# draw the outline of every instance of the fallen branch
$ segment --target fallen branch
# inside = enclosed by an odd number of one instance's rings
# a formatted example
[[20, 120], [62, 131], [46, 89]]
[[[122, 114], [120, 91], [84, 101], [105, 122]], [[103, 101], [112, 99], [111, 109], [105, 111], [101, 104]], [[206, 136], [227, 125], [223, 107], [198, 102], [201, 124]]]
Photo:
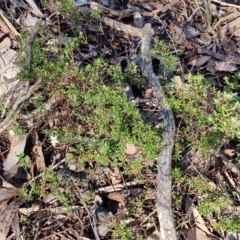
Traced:
[[164, 123], [164, 132], [163, 132], [158, 161], [157, 188], [157, 209], [160, 227], [160, 240], [175, 240], [177, 239], [172, 211], [171, 190], [171, 169], [172, 153], [174, 144], [175, 128], [175, 123], [173, 114], [170, 108], [167, 104], [165, 100], [165, 96], [162, 88], [158, 79], [156, 75], [153, 71], [152, 64], [152, 59], [150, 55], [151, 41], [152, 29], [150, 24], [146, 24], [143, 29], [142, 34], [142, 43], [141, 47], [142, 59], [141, 69], [143, 73], [146, 77], [152, 88], [154, 97], [156, 98]]

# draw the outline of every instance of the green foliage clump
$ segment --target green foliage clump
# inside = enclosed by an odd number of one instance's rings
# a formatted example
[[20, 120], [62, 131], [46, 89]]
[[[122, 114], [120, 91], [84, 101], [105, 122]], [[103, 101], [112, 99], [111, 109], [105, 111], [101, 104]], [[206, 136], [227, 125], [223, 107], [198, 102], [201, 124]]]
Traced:
[[238, 213], [234, 213], [229, 216], [224, 216], [220, 217], [219, 221], [214, 224], [214, 229], [218, 230], [216, 231], [221, 231], [235, 233], [239, 231], [240, 227], [240, 214]]
[[146, 84], [146, 79], [142, 76], [140, 75], [139, 70], [139, 69], [136, 64], [132, 63], [129, 63], [127, 67], [124, 72], [125, 80], [129, 82], [134, 85], [140, 89], [144, 87]]
[[58, 199], [60, 203], [61, 203], [70, 210], [70, 204], [69, 206], [70, 198], [74, 197], [72, 196], [70, 185], [66, 187], [66, 183], [64, 181], [62, 176], [58, 174], [55, 173], [52, 168], [47, 168], [45, 172], [43, 173], [40, 185], [39, 183], [35, 181], [30, 183], [30, 189], [24, 188], [23, 187], [20, 191], [20, 195], [24, 197], [27, 201], [39, 200], [39, 198], [43, 198], [47, 196], [50, 193]]
[[[50, 53], [53, 47], [56, 48], [56, 44], [45, 46], [48, 39], [54, 38], [54, 36], [49, 36], [45, 39], [44, 37], [38, 37], [34, 40], [33, 47], [33, 56], [31, 64], [31, 69], [29, 70], [24, 68], [26, 60], [25, 54], [20, 60], [19, 65], [23, 67], [18, 74], [18, 78], [24, 81], [36, 79], [40, 78], [45, 80], [45, 82], [50, 81], [59, 81], [59, 78], [65, 74], [71, 69], [73, 62], [72, 56], [74, 52], [78, 47], [87, 42], [82, 32], [79, 32], [77, 36], [66, 43], [63, 48], [57, 48], [57, 53], [48, 54]], [[26, 47], [26, 42], [27, 36], [25, 32], [22, 35], [22, 39], [24, 43], [23, 46], [23, 51], [25, 51], [27, 46]], [[50, 55], [52, 60], [49, 61]], [[41, 29], [40, 32], [45, 30]]]
[[164, 42], [163, 40], [158, 40], [160, 39], [156, 38], [155, 41], [153, 48], [151, 50], [151, 55], [156, 58], [161, 60], [163, 65], [164, 65], [165, 70], [169, 72], [179, 72], [180, 70], [179, 66], [178, 68], [179, 62], [179, 60], [177, 56], [171, 53], [173, 49], [173, 44]]
[[[152, 125], [143, 121], [138, 109], [128, 100], [124, 91], [124, 81], [130, 81], [125, 77], [130, 74], [132, 78], [139, 80], [139, 73], [136, 66], [132, 65], [123, 73], [121, 66], [110, 65], [102, 58], [96, 59], [89, 64], [76, 65], [74, 58], [76, 51], [87, 41], [81, 31], [77, 36], [61, 47], [55, 44], [47, 45], [48, 40], [53, 38], [52, 34], [36, 38], [33, 45], [33, 56], [30, 70], [23, 68], [27, 58], [23, 55], [20, 63], [23, 67], [18, 76], [19, 80], [32, 81], [42, 78], [41, 91], [25, 103], [24, 108], [36, 111], [35, 122], [35, 128], [40, 130], [45, 137], [50, 140], [53, 147], [67, 147], [72, 164], [75, 161], [92, 165], [109, 166], [113, 168], [121, 169], [121, 173], [131, 175], [138, 181], [143, 180], [142, 173], [150, 161], [151, 165], [157, 158], [160, 139], [160, 135]], [[40, 181], [33, 182], [21, 190], [21, 195], [30, 201], [45, 197], [51, 192], [64, 206], [69, 207], [69, 203], [75, 200], [72, 194], [72, 186], [67, 186], [62, 177], [57, 174], [51, 169], [47, 169], [42, 176]], [[125, 239], [129, 239], [133, 236], [132, 229], [125, 224], [117, 222], [112, 229], [113, 235]], [[134, 144], [139, 150], [138, 155], [129, 157], [125, 153], [127, 144]], [[89, 191], [85, 191], [79, 204], [88, 204], [95, 196]], [[48, 99], [56, 95], [61, 97], [61, 104], [48, 106]], [[52, 128], [46, 123], [56, 115], [60, 120]], [[141, 80], [136, 82], [137, 86], [145, 83]], [[27, 35], [22, 33], [22, 38], [26, 40]], [[140, 239], [139, 233], [133, 233]], [[26, 49], [25, 43], [22, 50]], [[97, 17], [96, 11], [93, 17]], [[43, 121], [45, 126], [42, 130]]]
[[194, 149], [199, 149], [202, 154], [210, 154], [215, 148], [220, 146], [225, 141], [235, 138], [240, 138], [240, 134], [239, 130], [240, 124], [240, 115], [236, 113], [240, 108], [239, 96], [233, 90], [233, 86], [227, 78], [225, 78], [225, 86], [224, 91], [220, 91], [201, 75], [194, 76], [189, 73], [186, 83], [182, 83], [177, 76], [173, 79], [175, 83], [173, 87], [168, 91], [169, 93], [168, 101], [175, 114], [180, 120], [180, 125], [181, 131], [177, 131], [176, 139], [179, 143], [184, 139]]
[[171, 175], [172, 179], [178, 184], [176, 185], [180, 185], [179, 186], [183, 183], [185, 179], [184, 180], [184, 175], [180, 168], [174, 168], [173, 170], [172, 168]]
[[[50, 137], [55, 137], [60, 143], [71, 144], [78, 151], [80, 162], [95, 161], [103, 165], [107, 165], [111, 163], [118, 164], [123, 167], [124, 172], [135, 172], [140, 173], [146, 159], [153, 161], [158, 156], [158, 145], [160, 141], [159, 135], [150, 124], [143, 122], [140, 113], [126, 97], [123, 88], [123, 83], [125, 79], [125, 75], [120, 66], [116, 66], [110, 65], [101, 58], [97, 58], [90, 64], [81, 67], [77, 67], [74, 62], [74, 51], [87, 41], [81, 32], [77, 36], [69, 41], [61, 48], [50, 57], [56, 59], [50, 62], [48, 54], [51, 48], [45, 46], [49, 36], [45, 39], [41, 38], [36, 38], [33, 45], [33, 57], [31, 70], [23, 69], [19, 74], [19, 79], [29, 80], [41, 78], [45, 92], [43, 96], [35, 98], [34, 106], [38, 108], [45, 109], [44, 102], [48, 96], [58, 93], [62, 95], [68, 103], [74, 113], [73, 119], [60, 128], [50, 129], [45, 129], [45, 133]], [[131, 166], [127, 161], [125, 153], [126, 145], [131, 143], [141, 148], [141, 157], [132, 160]], [[132, 65], [131, 70], [136, 79], [138, 73], [135, 67]], [[49, 113], [53, 109], [48, 109]], [[25, 61], [23, 56], [22, 63]]]
[[78, 23], [82, 21], [89, 22], [89, 20], [92, 21], [96, 21], [100, 19], [101, 15], [100, 11], [94, 10], [90, 12], [88, 11], [82, 11], [77, 8], [77, 6], [75, 6], [74, 1], [70, 0], [59, 0], [54, 3], [52, 3], [52, 0], [44, 0], [43, 2], [43, 6], [47, 7], [50, 4], [52, 4], [55, 9], [56, 13], [59, 15], [61, 15], [71, 19], [76, 23]]
[[119, 238], [117, 237], [121, 237], [121, 239], [125, 240], [132, 239], [133, 235], [133, 232], [131, 227], [128, 227], [122, 220], [119, 224], [119, 222], [116, 222], [116, 220], [112, 220], [112, 223], [111, 221], [110, 226], [112, 229], [111, 231], [114, 237]]
[[[82, 142], [78, 146], [79, 152], [85, 161], [94, 160], [104, 165], [108, 165], [110, 161], [125, 164], [126, 158], [124, 153], [127, 143], [132, 143], [141, 147], [142, 153], [146, 158], [153, 159], [157, 157], [157, 146], [160, 139], [156, 132], [153, 130], [151, 125], [143, 122], [139, 113], [127, 99], [123, 90], [122, 83], [123, 79], [120, 74], [119, 67], [108, 66], [103, 59], [98, 59], [92, 64], [87, 66], [79, 71], [75, 76], [85, 76], [80, 85], [84, 86], [88, 85], [88, 90], [84, 92], [78, 84], [72, 84], [63, 89], [59, 89], [60, 92], [66, 94], [71, 100], [75, 108], [81, 106], [77, 115], [79, 123], [82, 127], [88, 125], [88, 131], [85, 136], [94, 140], [86, 143], [84, 148]], [[133, 166], [139, 167], [137, 161]], [[79, 91], [83, 93], [79, 95]]]
[[197, 208], [199, 213], [202, 217], [211, 218], [215, 216], [217, 220], [213, 225], [213, 227], [216, 231], [237, 232], [240, 226], [240, 214], [229, 214], [229, 207], [231, 207], [231, 201], [228, 194], [221, 190], [215, 188], [200, 177], [192, 177], [187, 180], [187, 183], [186, 183], [191, 190], [195, 190], [200, 197]]

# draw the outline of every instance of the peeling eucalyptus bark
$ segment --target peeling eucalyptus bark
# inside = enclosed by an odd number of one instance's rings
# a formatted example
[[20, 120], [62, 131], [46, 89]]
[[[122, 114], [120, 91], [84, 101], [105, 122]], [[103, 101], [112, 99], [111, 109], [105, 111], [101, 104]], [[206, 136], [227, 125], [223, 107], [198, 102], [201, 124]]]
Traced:
[[150, 54], [151, 44], [151, 24], [146, 24], [142, 31], [142, 39], [141, 48], [142, 60], [142, 64], [141, 68], [143, 73], [152, 87], [154, 97], [156, 97], [158, 106], [161, 112], [163, 118], [164, 124], [164, 131], [162, 135], [162, 141], [160, 147], [157, 169], [158, 167], [157, 182], [157, 208], [158, 216], [160, 227], [160, 240], [177, 240], [172, 210], [171, 191], [172, 184], [171, 177], [171, 171], [172, 153], [174, 144], [175, 128], [175, 123], [174, 116], [170, 108], [167, 104], [165, 100], [165, 96], [163, 90], [159, 81], [156, 75], [153, 71], [152, 64], [152, 59]]

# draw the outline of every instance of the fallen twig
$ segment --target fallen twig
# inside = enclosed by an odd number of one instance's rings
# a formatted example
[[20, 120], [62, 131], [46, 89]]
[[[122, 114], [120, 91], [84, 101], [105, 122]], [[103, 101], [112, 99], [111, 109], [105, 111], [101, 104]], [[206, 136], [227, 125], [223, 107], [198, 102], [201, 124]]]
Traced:
[[126, 33], [132, 36], [134, 36], [141, 37], [142, 35], [142, 29], [134, 27], [130, 25], [124, 24], [122, 23], [107, 17], [103, 17], [102, 19], [105, 24], [116, 30], [125, 32]]
[[[89, 210], [85, 202], [83, 201], [82, 203], [85, 209], [88, 214], [88, 216], [90, 220], [90, 222], [92, 218], [92, 223], [90, 223], [94, 234], [96, 240], [100, 240], [98, 233], [96, 221], [94, 217], [90, 211]], [[76, 184], [74, 180], [74, 179], [71, 178], [73, 183], [74, 184], [81, 199], [83, 199], [83, 197], [80, 191], [80, 190]]]
[[211, 2], [217, 3], [221, 5], [221, 6], [225, 6], [239, 8], [240, 10], [240, 6], [239, 6], [235, 4], [227, 3], [220, 0], [211, 0]]
[[152, 64], [152, 59], [150, 55], [151, 41], [151, 33], [152, 29], [150, 24], [146, 24], [143, 29], [142, 34], [143, 34], [142, 41], [141, 49], [142, 57], [142, 62], [141, 69], [143, 73], [146, 77], [152, 88], [154, 97], [156, 97], [161, 114], [163, 118], [164, 124], [164, 132], [163, 132], [158, 161], [157, 188], [157, 209], [160, 227], [160, 236], [161, 240], [175, 240], [177, 239], [172, 211], [171, 192], [171, 169], [172, 153], [174, 144], [175, 128], [175, 123], [173, 114], [170, 108], [167, 104], [165, 100], [165, 96], [159, 81], [156, 75], [153, 71]]
[[136, 186], [138, 183], [134, 181], [130, 182], [128, 182], [120, 184], [113, 185], [111, 186], [101, 187], [97, 189], [97, 192], [109, 192], [107, 193], [112, 192], [120, 191], [123, 190], [126, 186], [130, 187], [128, 186]]

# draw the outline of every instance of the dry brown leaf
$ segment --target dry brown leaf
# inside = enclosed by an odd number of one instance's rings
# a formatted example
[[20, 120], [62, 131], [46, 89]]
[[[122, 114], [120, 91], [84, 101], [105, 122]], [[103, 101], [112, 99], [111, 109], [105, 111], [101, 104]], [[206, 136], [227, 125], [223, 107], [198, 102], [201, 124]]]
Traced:
[[10, 151], [5, 162], [3, 163], [4, 169], [5, 171], [9, 170], [18, 163], [19, 159], [17, 156], [19, 154], [24, 152], [24, 150], [26, 143], [26, 136], [22, 137], [21, 137], [17, 135], [11, 130], [9, 131], [10, 135], [11, 146]]
[[224, 151], [224, 155], [225, 153], [228, 157], [232, 157], [236, 154], [235, 150], [231, 149], [225, 149]]
[[10, 30], [5, 22], [0, 18], [0, 28], [2, 32], [7, 34], [10, 33]]
[[4, 33], [8, 33], [11, 38], [16, 40], [17, 39], [18, 39], [20, 35], [17, 31], [12, 24], [4, 14], [2, 10], [0, 8], [0, 23], [1, 29]]
[[205, 223], [201, 216], [200, 215], [198, 211], [195, 207], [192, 207], [192, 214], [194, 221], [200, 224], [205, 225]]
[[[0, 54], [2, 57], [2, 53], [3, 54], [10, 49], [11, 45], [11, 39], [10, 41], [9, 37], [5, 37], [0, 43]], [[0, 65], [1, 69], [3, 66], [7, 66], [5, 65]], [[1, 61], [5, 60], [4, 59], [3, 60], [1, 56]]]
[[32, 0], [26, 0], [29, 5], [30, 5], [31, 9], [31, 11], [35, 16], [40, 17], [46, 17], [44, 15], [37, 6], [35, 2]]
[[203, 231], [208, 234], [211, 234], [206, 225], [204, 224], [206, 223], [203, 224], [196, 222], [196, 226]]
[[189, 229], [187, 233], [187, 239], [190, 240], [207, 240], [209, 239], [204, 231], [201, 230], [196, 227], [192, 227], [194, 228]]
[[232, 72], [237, 70], [238, 68], [237, 69], [236, 65], [228, 63], [224, 61], [216, 61], [215, 64], [215, 70], [217, 71], [221, 71]]
[[211, 58], [211, 56], [201, 56], [199, 57], [198, 57], [189, 62], [190, 65], [199, 67], [203, 65], [208, 62]]
[[33, 212], [35, 212], [39, 210], [41, 206], [41, 203], [39, 202], [35, 202], [37, 203], [33, 203], [31, 207], [27, 208], [19, 208], [18, 211], [22, 214], [27, 215]]
[[208, 71], [212, 74], [214, 75], [216, 71], [215, 68], [215, 64], [216, 60], [214, 59], [210, 59], [207, 64], [206, 69]]
[[11, 229], [15, 236], [15, 239], [20, 239], [20, 232], [19, 217], [17, 210], [14, 215], [13, 220], [10, 227], [11, 227]]
[[185, 211], [187, 212], [191, 211], [190, 216], [191, 222], [192, 224], [196, 224], [198, 227], [199, 228], [208, 234], [211, 234], [206, 226], [206, 225], [203, 219], [200, 215], [198, 211], [192, 204], [192, 202], [189, 196], [187, 195], [185, 203]]
[[118, 184], [122, 182], [122, 179], [120, 178], [115, 178], [117, 179], [112, 179], [112, 183], [113, 185]]
[[152, 88], [150, 87], [146, 89], [144, 93], [144, 98], [152, 98], [153, 97]]
[[3, 212], [8, 205], [9, 199], [7, 199], [5, 200], [0, 202], [0, 213]]
[[221, 28], [220, 35], [223, 38], [228, 36], [226, 35], [235, 35], [238, 30], [239, 32], [240, 26], [240, 19], [239, 17], [234, 20], [230, 22]]
[[125, 206], [124, 197], [123, 195], [117, 192], [113, 192], [108, 194], [107, 193], [107, 197], [112, 200], [119, 202], [121, 205], [121, 206]]
[[114, 185], [119, 183], [122, 182], [122, 177], [121, 173], [119, 169], [115, 167], [112, 172], [110, 177], [111, 179], [112, 184]]
[[17, 197], [5, 208], [3, 212], [1, 212], [0, 217], [0, 239], [6, 239], [8, 233], [11, 225], [14, 220], [13, 220], [16, 215], [17, 209], [18, 211], [19, 206], [23, 204], [25, 200], [23, 198]]
[[138, 147], [133, 144], [126, 144], [126, 149], [125, 153], [128, 155], [134, 155], [138, 153], [139, 149]]
[[3, 201], [7, 200], [8, 198], [8, 200], [14, 197], [19, 196], [19, 190], [15, 189], [4, 188], [0, 188], [0, 202]]
[[46, 169], [45, 161], [42, 149], [42, 145], [38, 137], [36, 130], [35, 130], [32, 135], [33, 143], [34, 145], [32, 151], [33, 157], [35, 161], [35, 163], [37, 170], [38, 173], [44, 172]]
[[12, 189], [16, 190], [16, 188], [11, 184], [6, 181], [1, 177], [0, 176], [2, 183], [1, 187], [6, 188]]

